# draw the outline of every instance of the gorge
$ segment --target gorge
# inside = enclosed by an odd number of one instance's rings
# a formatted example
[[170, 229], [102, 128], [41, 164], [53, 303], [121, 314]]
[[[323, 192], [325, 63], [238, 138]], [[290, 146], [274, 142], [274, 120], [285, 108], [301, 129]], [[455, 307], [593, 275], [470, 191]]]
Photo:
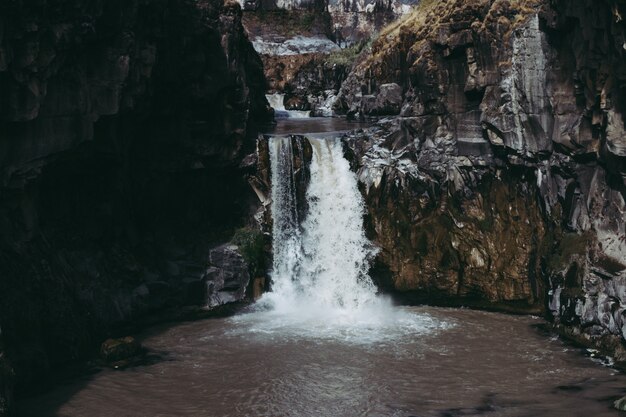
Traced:
[[[535, 327], [554, 329], [622, 370], [626, 362], [626, 138], [624, 130], [625, 28], [623, 1], [506, 0], [390, 2], [244, 2], [209, 0], [55, 1], [0, 2], [0, 391], [0, 415], [290, 415], [617, 415], [612, 403], [625, 394], [623, 374], [593, 363], [576, 348]], [[89, 366], [102, 372], [59, 385], [58, 373], [95, 356], [101, 342], [134, 334], [148, 351], [147, 362], [115, 372], [104, 359]], [[526, 315], [518, 317], [453, 308], [411, 307], [416, 305], [463, 306]], [[228, 315], [235, 316], [173, 325], [164, 323]]]
[[343, 146], [337, 133], [319, 133], [302, 136], [273, 136], [263, 139], [268, 145], [272, 171], [272, 220], [274, 256], [272, 271], [272, 291], [233, 317], [154, 328], [138, 337], [156, 358], [154, 362], [122, 371], [106, 370], [71, 381], [50, 392], [32, 399], [20, 409], [24, 416], [71, 415], [169, 415], [196, 416], [208, 413], [224, 416], [251, 415], [386, 415], [409, 416], [478, 415], [517, 416], [530, 415], [613, 416], [604, 396], [621, 396], [626, 376], [591, 361], [559, 339], [533, 329], [543, 320], [467, 310], [420, 307], [394, 307], [388, 298], [378, 295], [367, 271], [376, 250], [365, 236], [362, 219], [364, 206], [355, 175], [343, 155]]

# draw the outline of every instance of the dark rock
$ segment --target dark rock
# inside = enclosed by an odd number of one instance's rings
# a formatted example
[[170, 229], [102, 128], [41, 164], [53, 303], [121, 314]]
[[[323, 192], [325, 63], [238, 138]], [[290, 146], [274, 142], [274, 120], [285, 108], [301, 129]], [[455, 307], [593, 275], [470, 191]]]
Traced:
[[256, 300], [260, 298], [266, 291], [266, 287], [267, 283], [265, 278], [263, 277], [258, 277], [253, 280], [252, 287], [252, 292], [251, 296], [253, 300]]
[[209, 257], [210, 266], [205, 273], [204, 278], [206, 280], [208, 300], [208, 306], [213, 307], [228, 303], [242, 300], [245, 296], [246, 289], [250, 280], [249, 266], [236, 245], [227, 244], [211, 250]]
[[0, 332], [0, 416], [10, 416], [14, 408], [13, 399], [14, 371], [3, 347]]
[[140, 343], [134, 338], [128, 335], [127, 337], [115, 339], [108, 339], [101, 344], [100, 354], [103, 360], [107, 362], [114, 362], [124, 360], [142, 353], [142, 348]]
[[0, 398], [14, 383], [25, 388], [59, 364], [80, 359], [95, 348], [93, 344], [122, 325], [162, 309], [191, 302], [205, 303], [205, 290], [201, 290], [203, 269], [209, 249], [246, 221], [259, 204], [239, 168], [243, 156], [254, 152], [258, 126], [270, 120], [262, 62], [252, 47], [241, 24], [241, 11], [234, 1], [131, 1], [116, 2], [72, 0], [61, 2], [0, 2], [0, 217], [0, 319], [4, 344], [0, 356], [9, 359], [16, 378], [3, 371], [6, 361], [0, 358]]
[[207, 297], [207, 286], [206, 281], [203, 276], [199, 278], [194, 277], [183, 279], [182, 284], [184, 288], [184, 292], [185, 296], [184, 303], [186, 305], [201, 305], [206, 303]]
[[302, 97], [292, 96], [285, 98], [285, 108], [288, 110], [299, 110], [303, 111], [310, 110], [310, 103]]
[[[361, 107], [363, 112], [368, 115], [395, 115], [399, 114], [403, 103], [402, 87], [395, 83], [381, 84], [375, 98], [370, 102], [362, 101]], [[370, 96], [363, 96], [364, 99]]]
[[335, 110], [351, 115], [367, 114], [377, 107], [373, 98], [383, 86], [395, 82], [403, 91], [400, 120], [382, 120], [376, 128], [345, 138], [368, 205], [367, 224], [370, 236], [382, 247], [379, 264], [392, 272], [390, 286], [419, 300], [508, 308], [518, 311], [540, 311], [547, 305], [555, 321], [571, 328], [589, 343], [604, 344], [609, 336], [621, 339], [605, 349], [617, 354], [623, 350], [626, 333], [626, 273], [624, 121], [624, 87], [615, 83], [626, 71], [623, 46], [626, 29], [623, 6], [613, 1], [602, 2], [532, 1], [532, 8], [508, 1], [493, 0], [486, 2], [427, 2], [402, 25], [380, 37], [352, 69], [340, 91]]

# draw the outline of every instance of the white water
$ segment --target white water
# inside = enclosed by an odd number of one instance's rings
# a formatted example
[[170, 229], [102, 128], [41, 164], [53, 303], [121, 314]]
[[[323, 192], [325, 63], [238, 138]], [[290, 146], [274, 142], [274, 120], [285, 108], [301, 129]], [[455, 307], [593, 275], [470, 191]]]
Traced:
[[310, 169], [310, 179], [306, 195], [309, 211], [304, 219], [299, 220], [294, 176], [293, 153], [303, 151], [299, 139], [288, 137], [270, 138], [270, 151], [272, 178], [273, 249], [274, 253], [272, 277], [273, 289], [257, 303], [259, 308], [264, 309], [261, 313], [238, 316], [234, 320], [251, 322], [248, 331], [292, 337], [310, 337], [318, 339], [337, 339], [359, 343], [369, 343], [395, 339], [408, 334], [422, 334], [448, 326], [424, 314], [418, 315], [392, 306], [389, 300], [376, 294], [376, 288], [367, 272], [376, 249], [366, 237], [363, 228], [364, 203], [357, 186], [357, 180], [344, 156], [341, 141], [337, 138], [309, 138], [313, 153]]
[[284, 94], [275, 93], [273, 94], [266, 94], [266, 97], [271, 107], [273, 107], [275, 111], [275, 118], [310, 118], [310, 111], [286, 110], [284, 106]]

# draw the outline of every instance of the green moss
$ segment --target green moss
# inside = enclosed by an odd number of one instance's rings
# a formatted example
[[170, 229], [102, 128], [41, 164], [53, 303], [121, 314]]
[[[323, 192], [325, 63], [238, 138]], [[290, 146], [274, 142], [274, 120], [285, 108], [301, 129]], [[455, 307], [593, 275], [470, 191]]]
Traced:
[[265, 258], [264, 241], [262, 233], [260, 231], [247, 227], [236, 230], [231, 240], [232, 243], [238, 246], [241, 253], [245, 260], [249, 264], [250, 272], [255, 276], [260, 274], [265, 266]]
[[326, 59], [326, 65], [335, 65], [349, 67], [354, 63], [356, 59], [363, 51], [367, 49], [371, 46], [373, 37], [372, 37], [366, 41], [359, 42], [349, 47], [343, 48], [330, 53]]

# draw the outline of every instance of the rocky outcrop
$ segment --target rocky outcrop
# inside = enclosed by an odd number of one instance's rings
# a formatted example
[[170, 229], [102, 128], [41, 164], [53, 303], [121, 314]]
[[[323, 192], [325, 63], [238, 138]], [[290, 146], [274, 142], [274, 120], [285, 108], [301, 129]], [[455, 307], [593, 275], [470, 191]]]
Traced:
[[424, 302], [448, 305], [460, 304], [524, 312], [541, 312], [546, 287], [539, 277], [541, 273], [540, 253], [546, 232], [540, 207], [537, 203], [533, 187], [519, 177], [530, 174], [518, 168], [495, 163], [493, 157], [457, 156], [453, 138], [440, 138], [436, 144], [430, 139], [414, 138], [414, 134], [425, 128], [416, 117], [384, 121], [379, 128], [345, 136], [344, 142], [358, 175], [368, 210], [366, 225], [369, 234], [381, 248], [373, 273], [380, 286], [395, 293], [408, 302]]
[[3, 393], [14, 383], [3, 378], [15, 371], [18, 388], [23, 388], [55, 365], [77, 359], [111, 333], [116, 326], [168, 307], [206, 302], [205, 272], [210, 249], [231, 238], [233, 231], [247, 221], [258, 204], [239, 167], [242, 156], [254, 150], [257, 127], [271, 116], [267, 105], [262, 64], [241, 25], [241, 11], [237, 3], [216, 1], [75, 1], [5, 2], [0, 5], [0, 140], [0, 322], [4, 344], [0, 351], [0, 407], [7, 409]]
[[248, 265], [239, 251], [237, 246], [227, 244], [214, 249], [210, 251], [209, 260], [211, 266], [206, 270], [205, 275], [209, 307], [219, 306], [231, 302], [239, 301], [244, 298], [246, 289], [250, 281], [250, 274]]
[[[370, 234], [382, 247], [377, 271], [381, 282], [416, 299], [439, 296], [440, 300], [520, 310], [551, 312], [556, 320], [582, 339], [608, 340], [615, 336], [624, 340], [624, 281], [626, 270], [626, 164], [622, 150], [625, 62], [623, 4], [611, 1], [593, 2], [484, 0], [476, 2], [426, 2], [407, 18], [383, 31], [368, 56], [361, 57], [342, 86], [336, 107], [351, 116], [392, 115], [398, 119], [385, 121], [372, 130], [345, 139], [366, 196]], [[391, 82], [401, 87], [402, 105], [380, 107]]]
[[108, 339], [101, 344], [100, 351], [100, 355], [103, 360], [110, 363], [118, 362], [141, 354], [142, 350], [143, 350], [141, 344], [134, 338], [130, 336], [114, 339]]

